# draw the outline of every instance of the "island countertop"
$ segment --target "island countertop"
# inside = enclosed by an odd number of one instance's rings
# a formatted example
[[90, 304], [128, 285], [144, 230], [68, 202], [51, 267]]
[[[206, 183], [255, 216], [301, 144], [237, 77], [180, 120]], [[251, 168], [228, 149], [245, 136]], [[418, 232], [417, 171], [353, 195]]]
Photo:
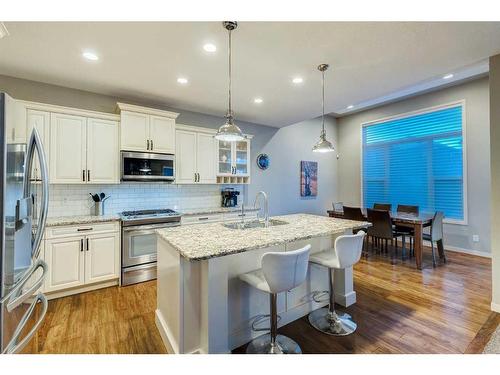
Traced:
[[184, 257], [190, 260], [202, 260], [239, 253], [247, 251], [296, 241], [305, 239], [342, 233], [346, 230], [364, 228], [371, 226], [369, 222], [354, 221], [307, 214], [294, 214], [272, 217], [272, 219], [282, 220], [289, 224], [273, 226], [266, 228], [229, 229], [221, 223], [206, 224], [175, 227], [157, 230], [157, 234], [177, 250]]

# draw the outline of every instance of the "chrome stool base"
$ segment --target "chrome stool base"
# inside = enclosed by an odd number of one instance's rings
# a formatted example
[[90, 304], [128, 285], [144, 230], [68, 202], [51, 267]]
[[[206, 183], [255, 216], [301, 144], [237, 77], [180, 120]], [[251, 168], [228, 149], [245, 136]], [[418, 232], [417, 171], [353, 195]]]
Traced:
[[335, 313], [332, 314], [327, 307], [313, 311], [309, 314], [308, 319], [311, 325], [316, 329], [324, 333], [335, 336], [346, 336], [351, 334], [356, 331], [357, 325], [352, 319], [350, 315], [346, 314], [338, 315]]
[[277, 345], [273, 347], [271, 344], [271, 334], [266, 334], [261, 336], [260, 336], [249, 343], [246, 350], [246, 354], [300, 354], [302, 353], [301, 349], [297, 343], [293, 340], [283, 335], [276, 335], [276, 343]]

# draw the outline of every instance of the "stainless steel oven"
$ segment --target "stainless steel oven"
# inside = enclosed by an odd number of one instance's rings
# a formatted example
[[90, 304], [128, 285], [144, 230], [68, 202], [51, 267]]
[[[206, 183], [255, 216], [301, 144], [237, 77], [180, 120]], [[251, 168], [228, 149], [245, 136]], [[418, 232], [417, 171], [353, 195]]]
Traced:
[[155, 210], [131, 211], [122, 213], [122, 285], [127, 285], [154, 279], [156, 278], [157, 244], [156, 230], [180, 225], [180, 214], [174, 211], [166, 209], [167, 210]]
[[175, 181], [175, 155], [167, 154], [148, 153], [121, 151], [121, 181]]

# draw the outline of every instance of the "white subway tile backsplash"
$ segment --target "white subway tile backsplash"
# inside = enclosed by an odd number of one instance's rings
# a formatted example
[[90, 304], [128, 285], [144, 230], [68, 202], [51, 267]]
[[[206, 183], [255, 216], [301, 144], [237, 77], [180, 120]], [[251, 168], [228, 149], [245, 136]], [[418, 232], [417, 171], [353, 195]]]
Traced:
[[105, 204], [105, 213], [114, 214], [129, 210], [170, 208], [178, 210], [200, 208], [213, 208], [220, 207], [221, 201], [220, 191], [224, 186], [216, 185], [198, 185], [194, 186], [159, 183], [122, 183], [118, 185], [50, 185], [49, 206], [48, 217], [56, 216], [85, 215], [91, 214], [93, 210], [93, 201], [89, 193], [98, 193], [103, 192], [110, 197]]

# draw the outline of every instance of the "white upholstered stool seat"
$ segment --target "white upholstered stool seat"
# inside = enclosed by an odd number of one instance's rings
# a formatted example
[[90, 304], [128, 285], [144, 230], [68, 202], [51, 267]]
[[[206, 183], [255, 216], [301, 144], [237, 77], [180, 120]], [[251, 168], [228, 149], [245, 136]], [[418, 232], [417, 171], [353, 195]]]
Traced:
[[311, 325], [318, 330], [331, 335], [340, 336], [348, 335], [354, 332], [357, 326], [349, 314], [338, 315], [335, 310], [334, 269], [344, 269], [352, 266], [360, 260], [365, 235], [365, 231], [360, 231], [356, 234], [339, 236], [335, 241], [334, 248], [323, 252], [313, 254], [310, 258], [310, 262], [329, 268], [329, 296], [330, 302], [328, 308], [322, 308], [314, 311], [309, 314], [308, 319]]
[[263, 272], [261, 268], [257, 270], [253, 271], [240, 275], [240, 279], [245, 282], [254, 287], [264, 292], [271, 293], [269, 286], [266, 280]]
[[270, 333], [258, 337], [249, 343], [247, 347], [247, 353], [258, 354], [300, 354], [301, 350], [298, 344], [294, 341], [286, 336], [277, 334], [277, 297], [278, 293], [290, 290], [296, 287], [304, 282], [307, 275], [310, 247], [312, 246], [308, 245], [303, 248], [294, 251], [278, 252], [270, 252], [263, 255], [261, 261], [262, 269], [257, 270], [246, 273], [239, 276], [240, 279], [259, 290], [270, 294], [270, 308], [271, 328]]
[[326, 250], [328, 251], [324, 251], [311, 255], [309, 261], [312, 263], [318, 264], [325, 267], [330, 268], [337, 268], [337, 269], [341, 268], [339, 260], [335, 251], [331, 250]]

